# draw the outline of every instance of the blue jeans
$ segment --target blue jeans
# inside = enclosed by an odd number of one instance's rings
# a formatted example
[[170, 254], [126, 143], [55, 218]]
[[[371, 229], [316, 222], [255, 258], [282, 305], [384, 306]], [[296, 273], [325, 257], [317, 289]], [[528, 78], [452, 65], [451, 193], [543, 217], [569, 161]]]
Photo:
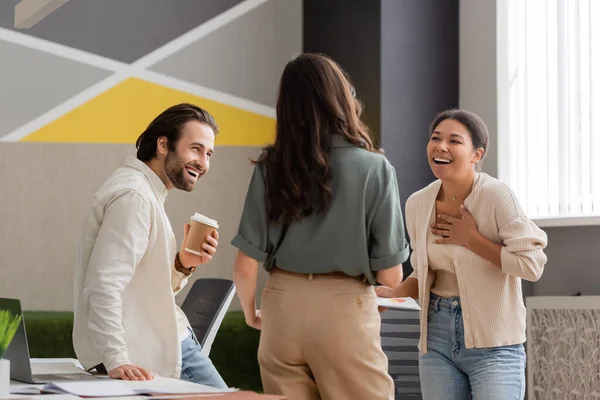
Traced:
[[525, 392], [525, 352], [522, 344], [489, 348], [465, 348], [464, 331], [460, 298], [443, 298], [432, 294], [428, 312], [427, 353], [420, 356], [419, 367], [422, 392], [424, 400], [505, 400], [523, 400]]
[[208, 357], [201, 352], [201, 347], [196, 337], [190, 328], [190, 334], [186, 339], [182, 341], [182, 367], [180, 379], [187, 381], [206, 385], [217, 388], [226, 388], [228, 387]]

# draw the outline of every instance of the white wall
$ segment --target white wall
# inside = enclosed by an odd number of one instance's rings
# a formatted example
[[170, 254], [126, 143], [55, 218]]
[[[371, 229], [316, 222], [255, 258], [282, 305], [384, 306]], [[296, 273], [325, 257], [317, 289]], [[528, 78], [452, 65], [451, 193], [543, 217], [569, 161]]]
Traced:
[[[498, 132], [497, 104], [496, 31], [496, 0], [460, 0], [460, 87], [459, 106], [479, 114], [488, 125], [490, 131], [491, 147], [482, 170], [493, 176], [497, 176], [498, 167], [497, 162]], [[524, 282], [524, 295], [571, 295], [578, 293], [585, 295], [600, 295], [600, 245], [600, 226], [588, 227], [553, 227], [544, 229], [548, 236], [548, 245], [545, 251], [549, 259], [542, 278], [534, 284]]]
[[459, 106], [477, 114], [485, 121], [488, 126], [491, 144], [483, 164], [483, 171], [493, 176], [497, 176], [498, 167], [497, 162], [497, 93], [496, 84], [497, 80], [496, 57], [496, 0], [460, 0], [459, 27], [459, 61], [460, 67], [459, 80]]

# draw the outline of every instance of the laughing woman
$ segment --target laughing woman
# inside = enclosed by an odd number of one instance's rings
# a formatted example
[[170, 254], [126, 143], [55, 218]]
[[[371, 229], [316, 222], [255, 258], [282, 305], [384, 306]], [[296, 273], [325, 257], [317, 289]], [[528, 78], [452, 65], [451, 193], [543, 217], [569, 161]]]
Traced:
[[525, 390], [525, 354], [524, 350], [526, 313], [522, 297], [521, 280], [537, 281], [542, 274], [547, 259], [543, 251], [547, 243], [547, 236], [525, 215], [512, 191], [504, 183], [476, 170], [488, 147], [488, 131], [483, 121], [473, 113], [462, 110], [449, 110], [439, 114], [432, 123], [427, 150], [429, 164], [437, 180], [411, 196], [406, 202], [406, 221], [412, 249], [411, 261], [414, 273], [395, 289], [378, 288], [378, 294], [387, 297], [413, 297], [419, 299], [421, 307], [420, 372], [422, 392], [425, 400], [458, 400], [469, 399], [502, 400], [523, 399]]

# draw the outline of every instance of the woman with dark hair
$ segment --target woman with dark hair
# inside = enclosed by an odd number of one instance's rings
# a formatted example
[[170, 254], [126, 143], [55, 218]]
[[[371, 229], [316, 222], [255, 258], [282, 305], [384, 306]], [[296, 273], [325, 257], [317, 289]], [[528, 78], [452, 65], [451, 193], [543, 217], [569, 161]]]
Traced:
[[[376, 400], [393, 398], [394, 384], [387, 372], [387, 358], [381, 348], [380, 321], [373, 284], [398, 285], [402, 278], [401, 264], [408, 258], [409, 249], [405, 237], [395, 170], [382, 154], [374, 148], [367, 128], [360, 120], [361, 109], [348, 78], [339, 66], [326, 56], [303, 54], [288, 63], [281, 78], [276, 112], [277, 119], [275, 144], [265, 147], [255, 164], [237, 234], [231, 243], [239, 249], [235, 265], [234, 279], [247, 324], [262, 331], [258, 356], [265, 393], [286, 395], [295, 400], [314, 399]], [[257, 310], [255, 304], [258, 262], [262, 262], [270, 275], [262, 295], [261, 310]]]
[[431, 125], [427, 154], [430, 167], [438, 180], [410, 196], [406, 203], [406, 220], [412, 250], [411, 261], [414, 272], [394, 290], [382, 287], [377, 289], [379, 295], [387, 297], [412, 297], [421, 301], [420, 375], [423, 398], [427, 400], [454, 400], [471, 399], [502, 400], [523, 399], [525, 391], [525, 354], [524, 350], [526, 313], [522, 297], [521, 280], [536, 281], [541, 277], [547, 259], [543, 251], [547, 243], [547, 236], [522, 211], [514, 193], [503, 183], [477, 170], [487, 150], [489, 137], [486, 125], [476, 114], [462, 110], [449, 110], [438, 114]]

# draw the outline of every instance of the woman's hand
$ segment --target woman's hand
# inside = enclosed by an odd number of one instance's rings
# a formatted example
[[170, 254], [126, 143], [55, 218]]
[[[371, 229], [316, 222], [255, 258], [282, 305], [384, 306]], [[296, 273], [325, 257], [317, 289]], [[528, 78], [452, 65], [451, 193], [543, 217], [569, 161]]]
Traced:
[[261, 311], [259, 310], [255, 310], [254, 314], [255, 315], [247, 316], [245, 318], [247, 325], [255, 329], [260, 330], [261, 330], [262, 326], [262, 322]]
[[[385, 286], [376, 286], [375, 289], [376, 295], [379, 297], [391, 298], [398, 297], [394, 295], [394, 291], [392, 288]], [[386, 311], [390, 308], [386, 307], [378, 306], [378, 310], [380, 313]]]
[[483, 235], [479, 233], [477, 225], [473, 217], [463, 205], [461, 205], [462, 218], [457, 218], [445, 215], [440, 215], [439, 218], [448, 222], [444, 224], [438, 223], [432, 225], [432, 232], [443, 237], [434, 241], [434, 243], [443, 244], [454, 244], [464, 246], [502, 269], [502, 251], [503, 245], [492, 241]]
[[477, 224], [473, 217], [465, 207], [461, 205], [460, 209], [462, 216], [458, 218], [447, 215], [440, 214], [438, 217], [446, 223], [435, 223], [431, 225], [432, 233], [443, 237], [434, 241], [434, 243], [441, 244], [454, 244], [469, 247], [471, 243], [479, 234]]

